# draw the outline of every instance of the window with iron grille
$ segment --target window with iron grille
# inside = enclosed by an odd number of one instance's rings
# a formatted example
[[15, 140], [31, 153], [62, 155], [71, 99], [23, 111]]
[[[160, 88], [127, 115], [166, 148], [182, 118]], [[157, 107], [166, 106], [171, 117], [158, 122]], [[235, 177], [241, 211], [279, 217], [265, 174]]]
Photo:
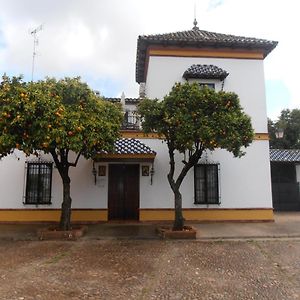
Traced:
[[52, 163], [31, 162], [27, 162], [26, 190], [25, 193], [25, 204], [51, 204], [51, 197], [52, 175]]
[[218, 179], [219, 171], [219, 164], [199, 164], [194, 167], [194, 174], [195, 196], [195, 204], [220, 204], [219, 193], [219, 183]]
[[206, 86], [207, 87], [210, 89], [215, 90], [215, 84], [213, 83], [199, 83], [200, 88], [202, 88]]
[[137, 112], [138, 111], [131, 111], [127, 110], [124, 115], [124, 117], [122, 125], [122, 129], [127, 130], [138, 130], [140, 129], [140, 125], [139, 118]]

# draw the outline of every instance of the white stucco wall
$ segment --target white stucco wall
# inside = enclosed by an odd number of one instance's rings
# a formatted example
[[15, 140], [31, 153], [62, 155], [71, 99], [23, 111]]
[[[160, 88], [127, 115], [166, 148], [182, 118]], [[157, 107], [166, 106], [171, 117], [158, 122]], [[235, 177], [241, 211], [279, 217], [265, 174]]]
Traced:
[[[267, 133], [267, 122], [263, 60], [243, 59], [213, 58], [179, 57], [170, 57], [150, 56], [146, 81], [147, 98], [157, 98], [162, 99], [171, 89], [175, 82], [186, 82], [182, 77], [185, 70], [193, 64], [212, 64], [226, 70], [229, 74], [224, 83], [224, 90], [236, 92], [239, 96], [241, 104], [245, 111], [251, 118], [253, 128], [256, 133]], [[234, 157], [229, 153], [223, 150], [218, 150], [208, 155], [209, 159], [220, 163], [220, 183], [221, 205], [212, 205], [208, 207], [235, 208], [272, 208], [269, 156], [269, 141], [257, 140], [247, 150], [247, 155], [240, 159]], [[173, 197], [167, 183], [166, 170], [168, 170], [168, 162], [167, 151], [163, 151], [164, 145], [160, 144], [153, 140], [147, 140], [147, 144], [159, 153], [155, 161], [156, 172], [153, 187], [157, 201], [151, 201], [151, 193], [141, 197], [141, 207], [173, 207], [173, 203], [168, 200]], [[183, 207], [204, 207], [200, 205], [194, 205], [194, 173], [190, 171], [182, 186], [183, 202]], [[221, 82], [216, 80], [202, 80], [199, 82], [212, 82], [216, 84], [216, 90], [221, 90]]]
[[[207, 159], [220, 164], [220, 176], [219, 180], [221, 201], [221, 205], [204, 205], [194, 204], [194, 170], [190, 170], [182, 184], [181, 191], [183, 198], [183, 207], [188, 208], [218, 207], [223, 208], [272, 208], [272, 203], [269, 165], [269, 161], [264, 158], [269, 152], [268, 141], [255, 141], [250, 147], [246, 149], [247, 154], [241, 158], [234, 158], [232, 154], [224, 150], [219, 150], [207, 153]], [[169, 168], [169, 161], [166, 144], [156, 140], [141, 140], [157, 152], [154, 164], [155, 172], [152, 185], [147, 182], [141, 182], [141, 189], [143, 192], [140, 197], [140, 208], [174, 208], [173, 195], [168, 183], [167, 176]], [[178, 154], [176, 158], [177, 166], [182, 167], [182, 156]]]
[[148, 98], [157, 98], [162, 99], [171, 89], [175, 82], [183, 82], [186, 80], [182, 76], [185, 70], [193, 64], [213, 64], [229, 72], [229, 74], [224, 83], [224, 91], [232, 91], [238, 94], [240, 98], [241, 104], [247, 114], [251, 116], [253, 126], [256, 132], [267, 132], [266, 109], [263, 60], [245, 59], [203, 58], [189, 57], [170, 57], [150, 56], [146, 81], [146, 90]]
[[[247, 155], [240, 159], [235, 158], [229, 153], [223, 150], [207, 153], [207, 159], [220, 164], [220, 176], [219, 180], [221, 201], [221, 205], [194, 205], [194, 173], [193, 169], [188, 173], [181, 187], [181, 191], [183, 198], [183, 208], [190, 208], [217, 207], [224, 208], [268, 208], [272, 207], [269, 165], [268, 161], [264, 159], [262, 153], [268, 153], [268, 141], [256, 141], [247, 150]], [[0, 209], [11, 208], [37, 208], [41, 209], [60, 208], [62, 200], [62, 183], [57, 169], [53, 167], [52, 194], [52, 205], [23, 205], [23, 198], [25, 186], [25, 160], [30, 160], [34, 157], [26, 158], [20, 151], [15, 154], [0, 160]], [[157, 152], [154, 164], [155, 172], [151, 186], [150, 176], [142, 176], [140, 169], [140, 208], [174, 208], [173, 195], [166, 177], [170, 166], [166, 144], [160, 140], [150, 139], [140, 140]], [[92, 161], [81, 158], [77, 167], [70, 169], [72, 208], [107, 208], [108, 199], [108, 163], [96, 163], [96, 170], [100, 164], [107, 166], [106, 176], [102, 177], [97, 176], [97, 184], [95, 185], [92, 173]], [[177, 153], [176, 160], [178, 167], [182, 167], [182, 156]], [[51, 160], [50, 156], [42, 155], [43, 159]], [[153, 165], [146, 162], [139, 165]]]
[[[23, 204], [23, 197], [25, 193], [25, 177], [26, 173], [25, 166], [25, 161], [35, 160], [38, 158], [32, 156], [26, 158], [25, 155], [18, 151], [15, 151], [15, 154], [13, 154], [0, 160], [0, 208], [38, 208], [42, 209], [49, 208], [60, 208], [62, 201], [62, 183], [57, 169], [54, 166], [52, 176], [52, 204], [48, 205], [33, 205]], [[76, 168], [70, 168], [71, 187], [72, 207], [75, 208], [107, 208], [107, 177], [98, 177], [96, 186], [94, 183], [94, 177], [92, 174], [92, 162], [89, 160], [85, 160], [82, 156]], [[50, 156], [43, 154], [41, 157], [42, 160], [52, 161]]]

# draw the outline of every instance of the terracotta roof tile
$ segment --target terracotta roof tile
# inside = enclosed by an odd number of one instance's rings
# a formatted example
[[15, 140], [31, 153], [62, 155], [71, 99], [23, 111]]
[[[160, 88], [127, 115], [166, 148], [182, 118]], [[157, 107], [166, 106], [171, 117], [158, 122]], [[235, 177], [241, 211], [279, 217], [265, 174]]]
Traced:
[[143, 35], [139, 36], [137, 46], [136, 73], [136, 80], [138, 83], [146, 81], [144, 77], [147, 48], [150, 46], [173, 46], [188, 47], [203, 48], [207, 47], [218, 48], [222, 47], [225, 48], [252, 49], [256, 49], [260, 50], [264, 53], [264, 57], [268, 55], [276, 46], [278, 42], [269, 40], [250, 37], [238, 36], [218, 33], [201, 30], [197, 27], [195, 27], [191, 30], [178, 32], [150, 35]]
[[270, 149], [270, 161], [273, 162], [300, 162], [300, 149]]
[[114, 153], [117, 154], [156, 154], [156, 152], [149, 147], [138, 140], [131, 138], [120, 138], [122, 139], [118, 139], [115, 143], [115, 149]]
[[217, 79], [224, 80], [229, 74], [229, 73], [222, 69], [214, 65], [207, 65], [195, 64], [191, 66], [184, 72], [183, 77], [186, 79], [190, 78], [209, 79]]

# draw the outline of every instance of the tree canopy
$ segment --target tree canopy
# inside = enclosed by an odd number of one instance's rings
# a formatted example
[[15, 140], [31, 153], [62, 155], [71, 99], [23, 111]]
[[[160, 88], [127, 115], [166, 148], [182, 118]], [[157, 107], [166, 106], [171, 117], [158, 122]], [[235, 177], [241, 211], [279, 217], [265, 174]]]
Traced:
[[[120, 107], [98, 98], [89, 87], [78, 78], [66, 78], [59, 80], [51, 78], [36, 82], [23, 82], [21, 77], [13, 77], [3, 76], [0, 86], [0, 153], [4, 156], [16, 149], [23, 151], [26, 155], [33, 154], [38, 155], [38, 150], [51, 154], [56, 165], [63, 182], [64, 190], [63, 211], [61, 221], [61, 227], [65, 229], [70, 228], [71, 200], [69, 188], [70, 182], [69, 173], [69, 167], [75, 167], [81, 155], [87, 158], [92, 157], [98, 151], [111, 151], [115, 141], [118, 137], [122, 118]], [[75, 161], [69, 161], [70, 151], [77, 154]]]
[[[274, 121], [268, 118], [268, 128], [270, 139], [270, 148], [287, 149], [300, 149], [300, 109], [295, 109], [291, 110], [287, 109], [282, 110], [278, 120]], [[281, 130], [283, 133], [283, 137], [276, 137], [276, 133]]]
[[[180, 186], [188, 171], [197, 164], [204, 150], [214, 150], [218, 148], [226, 149], [236, 157], [244, 155], [242, 147], [247, 147], [252, 142], [254, 134], [252, 129], [250, 117], [246, 115], [240, 105], [238, 96], [234, 93], [225, 92], [223, 91], [217, 92], [207, 87], [201, 88], [197, 83], [189, 84], [176, 83], [173, 87], [171, 91], [162, 101], [146, 99], [141, 102], [139, 106], [139, 113], [141, 116], [143, 129], [146, 133], [151, 132], [155, 132], [159, 134], [167, 144], [169, 152], [170, 162], [170, 170], [168, 174], [168, 179], [175, 196], [175, 216], [174, 229], [183, 229], [183, 220], [181, 208], [181, 195], [179, 191]], [[174, 177], [176, 164], [174, 157], [176, 150], [184, 155], [183, 165], [177, 178]], [[186, 152], [189, 156], [186, 160]]]

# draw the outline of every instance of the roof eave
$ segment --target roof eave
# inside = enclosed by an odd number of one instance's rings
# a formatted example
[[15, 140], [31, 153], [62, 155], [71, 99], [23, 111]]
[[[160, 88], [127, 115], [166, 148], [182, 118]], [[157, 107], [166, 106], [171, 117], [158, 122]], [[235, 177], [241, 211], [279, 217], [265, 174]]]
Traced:
[[112, 162], [113, 161], [121, 161], [144, 162], [153, 162], [156, 156], [156, 153], [143, 154], [137, 153], [127, 154], [123, 154], [109, 153], [107, 154], [96, 154], [95, 158], [94, 156], [94, 161], [99, 162], [103, 162], [108, 161]]
[[161, 45], [165, 47], [170, 46], [177, 46], [182, 47], [191, 46], [195, 46], [198, 48], [210, 47], [221, 48], [242, 49], [257, 50], [262, 51], [264, 58], [270, 53], [274, 50], [278, 43], [277, 41], [268, 41], [268, 43], [259, 45], [251, 43], [246, 44], [234, 42], [232, 44], [220, 41], [192, 41], [188, 40], [184, 41], [179, 41], [175, 40], [165, 41], [152, 39], [150, 40], [146, 39], [142, 36], [139, 36], [138, 40], [137, 49], [136, 72], [136, 82], [138, 83], [145, 82], [146, 78], [145, 69], [147, 50], [151, 46]]

